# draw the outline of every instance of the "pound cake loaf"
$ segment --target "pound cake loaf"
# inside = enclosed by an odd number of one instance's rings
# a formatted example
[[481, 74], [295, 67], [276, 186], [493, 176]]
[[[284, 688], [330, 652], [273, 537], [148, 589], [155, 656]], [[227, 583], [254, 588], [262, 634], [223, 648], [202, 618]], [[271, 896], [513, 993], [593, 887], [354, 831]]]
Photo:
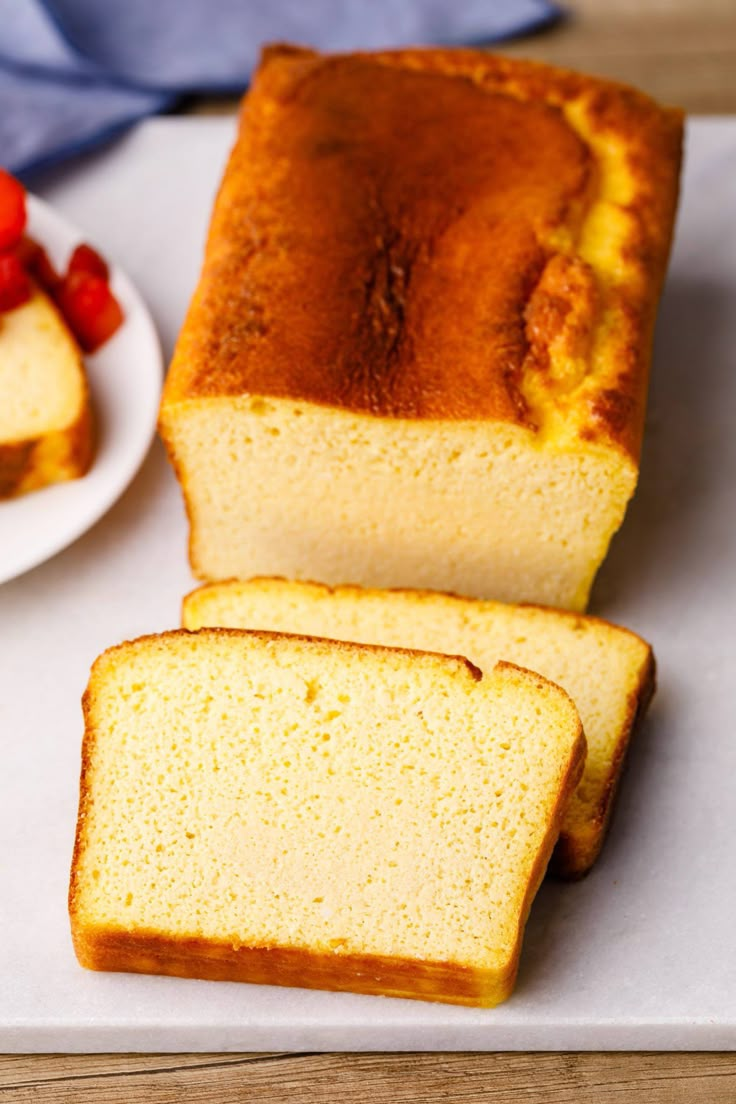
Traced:
[[507, 997], [513, 987], [525, 918], [554, 845], [564, 807], [580, 775], [586, 747], [578, 714], [566, 693], [539, 676], [504, 663], [482, 674], [462, 658], [263, 633], [205, 630], [148, 637], [108, 650], [95, 663], [84, 702], [86, 719], [79, 817], [70, 888], [70, 911], [75, 951], [84, 967], [374, 993], [490, 1007]]
[[79, 349], [52, 302], [40, 288], [36, 288], [26, 304], [0, 314], [0, 499], [35, 490], [48, 484], [80, 477], [88, 471], [93, 455], [93, 429], [88, 386]]
[[191, 631], [210, 626], [290, 632], [388, 646], [465, 655], [483, 671], [491, 671], [500, 659], [534, 670], [563, 687], [577, 704], [589, 749], [581, 781], [566, 810], [551, 867], [557, 875], [572, 879], [586, 874], [598, 856], [605, 837], [629, 740], [635, 722], [643, 716], [654, 690], [654, 659], [650, 645], [633, 633], [599, 619], [551, 609], [508, 605], [431, 592], [370, 590], [348, 586], [331, 588], [318, 584], [265, 578], [205, 585], [184, 598], [182, 624]]
[[436, 49], [330, 56], [281, 45], [267, 50], [243, 106], [240, 129], [215, 206], [201, 278], [176, 347], [162, 402], [159, 426], [184, 492], [190, 523], [190, 558], [195, 573], [205, 581], [266, 574], [377, 586], [416, 586], [580, 609], [636, 484], [653, 326], [677, 205], [682, 116], [625, 86], [557, 69], [473, 51]]

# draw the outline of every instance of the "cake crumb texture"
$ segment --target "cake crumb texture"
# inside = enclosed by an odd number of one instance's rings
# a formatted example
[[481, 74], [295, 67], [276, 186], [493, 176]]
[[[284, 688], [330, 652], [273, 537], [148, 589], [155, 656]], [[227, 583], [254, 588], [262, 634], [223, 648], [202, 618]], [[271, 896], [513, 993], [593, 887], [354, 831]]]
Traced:
[[72, 931], [78, 958], [89, 967], [372, 992], [487, 1006], [506, 998], [513, 987], [524, 921], [555, 841], [563, 809], [582, 767], [585, 745], [576, 709], [564, 691], [536, 675], [503, 663], [484, 675], [464, 659], [263, 633], [206, 630], [149, 637], [111, 649], [95, 662], [85, 700], [86, 721], [78, 828], [70, 889]]
[[651, 647], [636, 634], [599, 619], [546, 608], [478, 601], [445, 594], [414, 591], [379, 591], [347, 586], [334, 587], [269, 578], [206, 585], [184, 599], [182, 625], [193, 630], [211, 626], [303, 633], [337, 639], [466, 655], [484, 671], [491, 671], [500, 658], [536, 671], [563, 687], [577, 704], [587, 739], [588, 751], [582, 778], [563, 818], [561, 833], [552, 861], [552, 869], [564, 878], [579, 878], [589, 870], [602, 848], [632, 730], [645, 712], [654, 690], [654, 659]]

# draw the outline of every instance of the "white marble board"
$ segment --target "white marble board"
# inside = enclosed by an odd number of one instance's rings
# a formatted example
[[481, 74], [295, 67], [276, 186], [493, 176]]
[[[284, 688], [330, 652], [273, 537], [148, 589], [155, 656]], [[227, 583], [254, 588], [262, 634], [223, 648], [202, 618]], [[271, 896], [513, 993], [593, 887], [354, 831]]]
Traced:
[[[640, 631], [656, 645], [661, 685], [649, 721], [635, 743], [608, 845], [594, 873], [578, 885], [545, 884], [531, 912], [517, 991], [505, 1005], [484, 1011], [392, 999], [82, 971], [73, 957], [66, 914], [66, 890], [75, 819], [81, 726], [79, 700], [93, 656], [112, 642], [178, 624], [180, 596], [192, 585], [185, 556], [185, 524], [179, 492], [158, 443], [131, 488], [106, 517], [74, 545], [28, 575], [0, 587], [0, 842], [0, 1049], [8, 1051], [114, 1051], [401, 1049], [717, 1049], [736, 1046], [736, 312], [736, 119], [694, 120], [689, 127], [684, 192], [675, 252], [659, 325], [640, 491], [596, 586], [593, 609]], [[124, 266], [147, 298], [169, 353], [196, 279], [207, 216], [234, 128], [231, 119], [165, 119], [147, 123], [105, 150], [40, 179], [36, 188]]]

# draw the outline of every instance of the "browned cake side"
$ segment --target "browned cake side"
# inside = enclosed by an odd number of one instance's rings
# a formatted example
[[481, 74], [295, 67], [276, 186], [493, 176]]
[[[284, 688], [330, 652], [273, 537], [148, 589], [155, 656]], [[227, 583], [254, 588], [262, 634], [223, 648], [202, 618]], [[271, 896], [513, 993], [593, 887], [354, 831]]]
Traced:
[[74, 423], [63, 430], [44, 436], [0, 445], [0, 499], [14, 497], [19, 494], [38, 489], [50, 483], [81, 477], [88, 472], [93, 456], [94, 448], [93, 424], [89, 406], [85, 406]]
[[[615, 443], [636, 457], [641, 437], [651, 325], [667, 258], [676, 198], [682, 116], [621, 85], [534, 64], [455, 49], [327, 57], [287, 46], [268, 49], [244, 106], [240, 131], [216, 206], [203, 276], [178, 346], [164, 399], [250, 394], [298, 399], [386, 417], [502, 420], [535, 429], [543, 426], [549, 408], [573, 406], [580, 438]], [[609, 138], [622, 150], [630, 219], [610, 257], [593, 267], [586, 259], [581, 237], [594, 237]], [[625, 283], [600, 278], [622, 258], [629, 271]], [[615, 307], [617, 327], [601, 333], [604, 314]]]

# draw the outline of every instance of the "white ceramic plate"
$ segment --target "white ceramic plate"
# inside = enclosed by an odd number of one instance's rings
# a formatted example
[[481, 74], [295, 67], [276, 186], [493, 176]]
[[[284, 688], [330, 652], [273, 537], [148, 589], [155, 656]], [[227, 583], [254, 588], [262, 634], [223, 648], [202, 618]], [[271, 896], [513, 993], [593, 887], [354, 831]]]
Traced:
[[[102, 516], [122, 494], [141, 465], [154, 435], [162, 378], [162, 357], [158, 337], [147, 307], [127, 276], [106, 256], [111, 269], [111, 286], [123, 309], [126, 320], [117, 333], [93, 355], [85, 358], [96, 424], [97, 444], [93, 465], [85, 477], [0, 502], [0, 584], [40, 564], [78, 538]], [[42, 244], [57, 267], [63, 269], [73, 248], [86, 237], [42, 201], [31, 195], [28, 205], [28, 233]]]

